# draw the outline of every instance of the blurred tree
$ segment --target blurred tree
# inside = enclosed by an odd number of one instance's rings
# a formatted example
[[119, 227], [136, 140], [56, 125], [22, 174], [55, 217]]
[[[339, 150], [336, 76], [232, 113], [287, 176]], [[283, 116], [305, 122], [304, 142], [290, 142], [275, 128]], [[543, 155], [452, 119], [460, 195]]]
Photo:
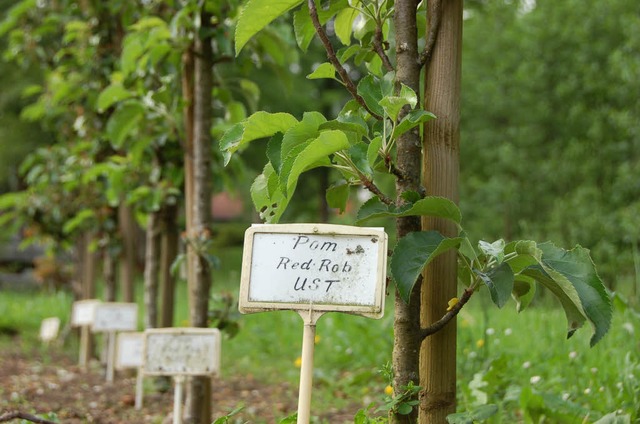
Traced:
[[633, 274], [633, 261], [630, 246], [638, 241], [637, 225], [630, 225], [629, 217], [639, 212], [640, 187], [632, 176], [640, 173], [640, 122], [632, 118], [640, 113], [637, 95], [640, 90], [640, 80], [636, 77], [640, 68], [640, 43], [635, 35], [640, 28], [640, 3], [618, 0], [607, 2], [570, 0], [562, 3], [542, 0], [536, 2], [495, 0], [467, 10], [463, 79], [463, 138], [468, 141], [462, 145], [462, 207], [471, 225], [507, 239], [519, 237], [543, 239], [554, 238], [568, 245], [579, 242], [591, 249], [600, 271], [610, 283]]

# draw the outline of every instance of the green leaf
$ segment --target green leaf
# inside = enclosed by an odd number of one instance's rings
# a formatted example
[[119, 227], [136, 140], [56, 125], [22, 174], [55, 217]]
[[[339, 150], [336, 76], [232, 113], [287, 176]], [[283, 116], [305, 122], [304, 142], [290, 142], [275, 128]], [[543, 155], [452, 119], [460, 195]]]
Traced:
[[370, 142], [367, 151], [367, 160], [372, 168], [380, 157], [379, 153], [381, 149], [382, 145], [382, 136], [377, 136]]
[[341, 214], [345, 211], [348, 199], [349, 198], [350, 186], [343, 182], [342, 183], [333, 185], [327, 190], [326, 194], [326, 198], [328, 206], [332, 208], [339, 209]]
[[250, 189], [251, 197], [255, 207], [258, 212], [260, 217], [268, 223], [277, 223], [282, 215], [290, 200], [279, 190], [273, 190], [269, 189], [270, 183], [274, 178], [277, 183], [277, 175], [269, 162], [264, 168], [262, 173], [255, 179]]
[[606, 333], [610, 327], [612, 315], [612, 307], [611, 300], [602, 281], [598, 275], [594, 264], [587, 249], [577, 246], [573, 249], [568, 251], [557, 247], [548, 241], [537, 246], [542, 250], [542, 265], [545, 271], [557, 281], [563, 278], [572, 285], [577, 293], [581, 307], [594, 330], [590, 345], [594, 346]]
[[413, 288], [419, 276], [426, 265], [439, 255], [453, 248], [457, 248], [460, 244], [463, 238], [447, 238], [435, 231], [428, 231], [424, 232], [416, 232], [410, 233], [400, 239], [394, 249], [390, 264], [390, 269], [392, 277], [396, 283], [397, 288], [403, 300], [408, 303]]
[[271, 137], [267, 145], [267, 149], [266, 154], [275, 171], [279, 173], [282, 165], [281, 154], [283, 135], [282, 133], [277, 133]]
[[134, 96], [129, 90], [128, 90], [121, 84], [112, 84], [107, 87], [99, 94], [96, 105], [99, 112], [102, 112], [116, 103]]
[[612, 412], [605, 415], [599, 420], [594, 422], [593, 424], [631, 424], [631, 416], [627, 414], [623, 415], [619, 415], [618, 412]]
[[131, 102], [133, 103], [124, 104], [112, 114], [107, 123], [106, 130], [106, 134], [109, 139], [116, 148], [120, 148], [127, 136], [129, 136], [143, 117], [145, 111], [142, 105], [137, 102]]
[[[294, 29], [296, 41], [298, 45], [303, 52], [306, 52], [311, 41], [316, 34], [315, 28], [311, 20], [308, 5], [309, 4], [305, 1], [300, 9], [294, 12]], [[319, 1], [316, 1], [319, 23], [323, 25], [339, 12], [348, 6], [348, 0], [334, 0], [330, 2], [327, 2], [329, 7], [325, 9], [325, 8], [318, 5]]]
[[395, 122], [400, 112], [405, 105], [409, 104], [412, 109], [417, 103], [417, 97], [414, 91], [406, 85], [402, 84], [400, 93], [399, 95], [387, 96], [383, 97], [379, 102], [380, 106], [382, 106], [386, 114]]
[[491, 299], [498, 308], [502, 308], [509, 299], [512, 293], [514, 285], [514, 275], [512, 270], [509, 265], [505, 263], [502, 263], [485, 273], [476, 272], [480, 277], [488, 288], [490, 293]]
[[393, 217], [395, 218], [409, 216], [429, 216], [449, 219], [460, 225], [461, 219], [461, 212], [455, 203], [450, 200], [443, 197], [429, 196], [418, 201], [395, 210], [385, 205], [376, 197], [369, 199], [359, 210], [356, 223], [359, 225], [365, 221], [371, 219], [385, 217]]
[[236, 56], [238, 55], [249, 39], [278, 17], [302, 3], [304, 0], [248, 0], [240, 12], [236, 28], [235, 36]]
[[375, 113], [379, 115], [384, 115], [384, 109], [380, 103], [384, 96], [381, 87], [380, 81], [372, 75], [369, 74], [360, 80], [357, 87], [357, 93], [362, 97], [369, 108]]
[[321, 64], [310, 74], [305, 77], [308, 79], [320, 79], [324, 78], [333, 79], [339, 81], [335, 76], [336, 71], [332, 64], [327, 62]]
[[269, 113], [264, 111], [260, 111], [253, 114], [246, 119], [230, 128], [223, 136], [220, 142], [220, 148], [223, 153], [225, 167], [228, 163], [233, 153], [243, 146], [252, 141], [258, 139], [272, 136], [279, 131], [283, 133], [298, 122], [293, 116], [287, 113]]
[[138, 67], [140, 65], [139, 60], [144, 52], [144, 48], [142, 39], [146, 34], [132, 33], [125, 37], [122, 50], [120, 62], [120, 67], [123, 74], [127, 76], [133, 73]]
[[286, 181], [285, 194], [290, 192], [290, 188], [302, 173], [320, 160], [338, 151], [349, 148], [349, 143], [347, 137], [343, 132], [335, 130], [322, 132], [319, 137], [311, 141], [307, 147], [295, 158], [293, 165]]
[[486, 420], [498, 412], [498, 406], [494, 404], [487, 404], [485, 405], [481, 405], [473, 409], [474, 410], [464, 412], [451, 414], [446, 417], [448, 424], [472, 424], [476, 422]]
[[521, 313], [531, 302], [535, 296], [536, 288], [535, 280], [529, 277], [523, 275], [515, 276], [514, 287], [512, 292], [512, 296], [516, 302], [516, 310]]
[[397, 406], [397, 413], [401, 415], [407, 415], [411, 413], [413, 409], [413, 406], [405, 402], [401, 403]]
[[349, 46], [351, 43], [351, 35], [354, 21], [358, 15], [359, 11], [354, 8], [349, 7], [340, 11], [337, 15], [334, 21], [334, 30], [338, 38], [344, 45]]
[[309, 112], [305, 112], [301, 121], [290, 127], [284, 134], [281, 149], [281, 161], [284, 163], [287, 158], [291, 155], [292, 150], [301, 144], [318, 137], [320, 126], [327, 122], [325, 117], [321, 113], [314, 111]]
[[365, 175], [370, 179], [373, 171], [367, 159], [367, 154], [369, 145], [361, 141], [353, 145], [349, 149], [349, 156], [354, 165]]
[[489, 243], [483, 240], [479, 241], [478, 246], [481, 251], [486, 255], [495, 259], [500, 264], [503, 260], [505, 255], [504, 251], [505, 247], [505, 241], [500, 239], [492, 243]]
[[436, 118], [435, 114], [422, 110], [411, 110], [396, 126], [391, 137], [396, 138], [413, 128], [423, 123]]
[[96, 216], [95, 215], [94, 211], [90, 209], [82, 209], [72, 218], [65, 222], [62, 230], [64, 234], [70, 234], [89, 220]]

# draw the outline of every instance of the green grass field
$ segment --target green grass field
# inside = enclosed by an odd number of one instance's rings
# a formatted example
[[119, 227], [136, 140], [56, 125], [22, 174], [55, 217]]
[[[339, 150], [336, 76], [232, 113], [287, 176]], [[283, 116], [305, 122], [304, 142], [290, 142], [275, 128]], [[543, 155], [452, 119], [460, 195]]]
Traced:
[[[528, 422], [539, 423], [593, 423], [607, 414], [616, 412], [629, 418], [611, 417], [610, 423], [640, 423], [640, 316], [630, 308], [617, 307], [609, 334], [594, 348], [589, 348], [590, 328], [583, 328], [570, 339], [566, 340], [566, 321], [560, 307], [544, 299], [521, 314], [516, 314], [513, 303], [498, 311], [482, 293], [473, 298], [458, 318], [458, 411], [472, 411], [491, 403], [499, 411], [485, 422], [498, 423]], [[334, 313], [323, 316], [318, 322], [314, 367], [314, 404], [339, 406], [359, 401], [364, 408], [372, 402], [379, 406], [386, 401], [385, 388], [388, 382], [381, 371], [391, 359], [393, 328], [392, 302], [388, 298], [385, 317], [379, 320]], [[237, 320], [240, 329], [237, 336], [223, 340], [223, 375], [252, 375], [265, 382], [288, 382], [297, 386], [303, 325], [300, 317], [294, 312], [286, 311], [241, 315], [234, 311], [231, 318]], [[23, 293], [3, 292], [0, 296], [0, 328], [14, 328], [20, 331], [25, 348], [38, 345], [37, 336], [41, 320], [50, 316], [59, 316], [64, 324], [68, 322], [72, 299], [68, 294]], [[229, 251], [221, 256], [221, 268], [214, 277], [214, 292], [237, 295], [240, 275], [238, 252]], [[181, 283], [177, 295], [176, 326], [187, 325], [186, 289]], [[69, 336], [64, 348], [74, 351], [78, 342]], [[0, 346], [9, 339], [0, 335]]]

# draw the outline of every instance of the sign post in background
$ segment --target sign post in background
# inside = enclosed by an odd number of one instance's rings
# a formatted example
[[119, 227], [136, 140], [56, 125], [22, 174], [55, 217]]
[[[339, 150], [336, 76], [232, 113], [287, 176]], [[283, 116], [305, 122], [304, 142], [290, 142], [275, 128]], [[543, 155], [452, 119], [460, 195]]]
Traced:
[[91, 328], [93, 332], [106, 332], [108, 336], [107, 349], [107, 363], [106, 378], [107, 382], [113, 382], [116, 347], [116, 332], [121, 331], [132, 331], [137, 329], [137, 303], [104, 302], [95, 307], [93, 323]]
[[278, 310], [293, 310], [299, 313], [304, 322], [301, 371], [298, 406], [298, 424], [308, 424], [310, 419], [310, 408], [313, 368], [314, 343], [316, 322], [325, 312], [340, 312], [361, 315], [372, 318], [381, 318], [384, 313], [387, 247], [387, 236], [382, 228], [369, 228], [322, 224], [265, 224], [251, 226], [245, 234], [239, 302], [239, 311], [245, 313]]
[[128, 369], [135, 368], [137, 371], [136, 379], [135, 402], [135, 409], [141, 409], [143, 401], [143, 373], [142, 368], [143, 366], [144, 332], [122, 332], [117, 334], [117, 344], [115, 366], [116, 369]]
[[213, 328], [164, 328], [160, 329], [146, 329], [145, 334], [143, 369], [146, 375], [172, 375], [175, 382], [174, 399], [173, 424], [182, 424], [182, 401], [184, 384], [186, 376], [207, 375], [219, 375], [221, 356], [221, 339], [220, 330]]
[[73, 303], [72, 310], [71, 325], [75, 327], [80, 327], [79, 366], [86, 369], [88, 362], [88, 355], [90, 339], [90, 329], [93, 323], [95, 313], [95, 309], [102, 301], [95, 299], [85, 299]]

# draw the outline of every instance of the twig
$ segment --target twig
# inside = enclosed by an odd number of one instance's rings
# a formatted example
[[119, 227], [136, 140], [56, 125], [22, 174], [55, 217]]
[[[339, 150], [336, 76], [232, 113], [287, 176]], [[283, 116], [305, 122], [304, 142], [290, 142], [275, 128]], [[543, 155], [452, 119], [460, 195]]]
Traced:
[[430, 336], [439, 331], [456, 316], [459, 312], [469, 300], [473, 294], [475, 290], [472, 288], [467, 288], [463, 293], [458, 302], [444, 315], [437, 321], [425, 328], [422, 328], [420, 332], [421, 338], [423, 340]]
[[389, 205], [394, 204], [393, 200], [384, 194], [375, 184], [372, 180], [365, 175], [358, 171], [358, 177], [362, 183], [364, 187], [377, 196], [384, 204]]
[[367, 106], [365, 101], [357, 92], [357, 88], [342, 65], [338, 60], [330, 41], [319, 20], [318, 14], [314, 0], [308, 0], [308, 5], [310, 13], [311, 19], [318, 35], [327, 52], [327, 56], [331, 64], [334, 66], [346, 88], [352, 96], [360, 105], [364, 107], [371, 116], [378, 120], [382, 120], [383, 117], [375, 113]]
[[401, 180], [405, 180], [406, 178], [406, 174], [395, 166], [389, 153], [384, 158], [385, 165], [389, 171], [392, 175], [396, 176], [397, 179]]
[[18, 418], [27, 420], [34, 423], [41, 424], [56, 424], [55, 422], [45, 419], [23, 412], [16, 411], [14, 412], [10, 412], [0, 415], [0, 422], [7, 422]]
[[419, 67], [421, 68], [427, 64], [431, 59], [439, 31], [440, 24], [441, 20], [441, 5], [443, 0], [434, 0], [432, 12], [433, 15], [430, 20], [429, 32], [426, 44], [423, 51], [421, 53], [419, 59]]
[[377, 22], [376, 27], [375, 34], [373, 42], [373, 46], [375, 51], [381, 59], [383, 65], [388, 72], [394, 71], [394, 68], [385, 52], [383, 47], [382, 34], [382, 29], [381, 25]]

